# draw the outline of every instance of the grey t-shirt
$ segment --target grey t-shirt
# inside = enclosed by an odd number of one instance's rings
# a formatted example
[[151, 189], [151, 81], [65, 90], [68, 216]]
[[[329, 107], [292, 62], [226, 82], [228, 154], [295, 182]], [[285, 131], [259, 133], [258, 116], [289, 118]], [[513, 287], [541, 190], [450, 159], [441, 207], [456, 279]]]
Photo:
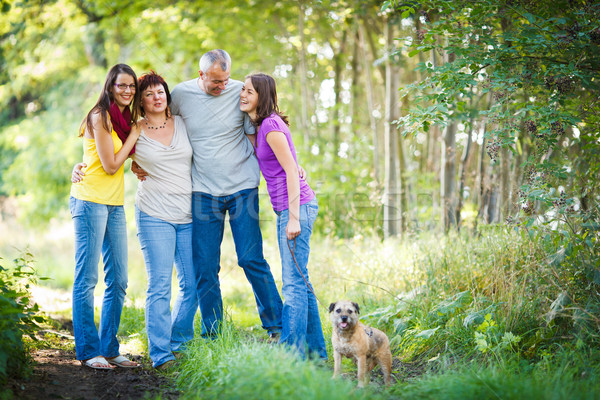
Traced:
[[143, 212], [151, 216], [171, 223], [182, 224], [192, 222], [191, 209], [192, 184], [190, 175], [192, 166], [192, 151], [183, 121], [179, 116], [174, 116], [174, 133], [170, 145], [165, 145], [147, 136], [143, 129], [136, 145], [136, 151], [133, 158], [148, 174], [146, 181], [139, 181], [136, 197], [136, 206]]
[[192, 183], [194, 192], [202, 192], [217, 196], [226, 196], [245, 189], [258, 188], [260, 176], [259, 167], [252, 146], [246, 135], [256, 132], [248, 116], [240, 110], [240, 94], [243, 83], [235, 80], [230, 80], [225, 89], [219, 96], [209, 95], [198, 86], [198, 79], [179, 83], [172, 91], [171, 111], [183, 118], [193, 151]]

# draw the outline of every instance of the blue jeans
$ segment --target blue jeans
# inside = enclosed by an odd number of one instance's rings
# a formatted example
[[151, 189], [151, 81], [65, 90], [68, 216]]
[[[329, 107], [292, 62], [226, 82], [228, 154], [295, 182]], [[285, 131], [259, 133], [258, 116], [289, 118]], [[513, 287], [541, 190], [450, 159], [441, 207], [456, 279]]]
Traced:
[[[172, 351], [182, 351], [186, 343], [193, 339], [194, 331], [194, 317], [198, 306], [196, 292], [196, 280], [192, 257], [192, 224], [174, 224], [151, 216], [141, 211], [136, 206], [135, 215], [138, 231], [138, 236], [143, 253], [147, 272], [148, 282], [145, 313], [146, 328], [149, 345], [149, 355], [155, 368], [175, 358]], [[172, 311], [170, 308], [172, 272], [174, 263], [176, 268], [179, 287], [179, 292]]]
[[229, 211], [229, 220], [235, 245], [238, 261], [252, 287], [262, 325], [269, 333], [281, 331], [281, 318], [282, 302], [269, 266], [263, 256], [262, 239], [259, 222], [258, 188], [239, 191], [229, 196], [215, 196], [200, 192], [194, 192], [192, 200], [193, 228], [193, 256], [197, 279], [197, 292], [202, 318], [202, 337], [214, 336], [220, 330], [223, 312], [223, 306], [219, 281], [220, 261], [220, 247], [223, 239], [225, 215]]
[[[282, 317], [283, 327], [280, 342], [297, 349], [303, 358], [307, 355], [314, 355], [323, 359], [327, 359], [327, 353], [318, 308], [317, 300], [312, 291], [307, 268], [310, 250], [310, 239], [314, 223], [318, 214], [318, 207], [317, 200], [313, 199], [308, 203], [300, 206], [300, 216], [301, 234], [291, 241], [287, 239], [286, 230], [289, 218], [289, 209], [277, 213], [277, 234], [282, 264], [282, 279], [283, 283], [282, 292], [284, 299], [283, 313]], [[294, 252], [295, 262], [290, 249]]]
[[[126, 223], [123, 206], [110, 206], [77, 199], [70, 197], [69, 206], [74, 223], [75, 241], [75, 274], [73, 288], [73, 322], [77, 360], [86, 360], [100, 355], [111, 358], [119, 355], [119, 345], [117, 335], [127, 284], [127, 246]], [[94, 324], [94, 290], [98, 280], [98, 265], [101, 252], [103, 261], [106, 287], [103, 299], [99, 331]]]

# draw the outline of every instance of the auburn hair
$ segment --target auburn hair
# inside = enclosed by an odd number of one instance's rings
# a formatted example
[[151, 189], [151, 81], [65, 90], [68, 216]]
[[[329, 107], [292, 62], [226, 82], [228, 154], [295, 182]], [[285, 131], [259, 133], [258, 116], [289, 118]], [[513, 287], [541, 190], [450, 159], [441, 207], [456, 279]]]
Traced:
[[[165, 111], [166, 116], [168, 119], [171, 115], [170, 109], [169, 107], [171, 103], [171, 95], [167, 84], [163, 77], [151, 70], [151, 71], [147, 73], [142, 75], [138, 80], [139, 92], [140, 90], [140, 97], [146, 89], [150, 88], [155, 86], [162, 85], [166, 93], [167, 101], [167, 107]], [[140, 114], [143, 118], [145, 115], [145, 110], [140, 105]]]

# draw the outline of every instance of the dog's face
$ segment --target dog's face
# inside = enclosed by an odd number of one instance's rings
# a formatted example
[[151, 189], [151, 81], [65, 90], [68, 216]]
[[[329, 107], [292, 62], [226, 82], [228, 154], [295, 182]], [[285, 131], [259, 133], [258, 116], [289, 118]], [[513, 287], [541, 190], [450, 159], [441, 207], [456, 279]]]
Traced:
[[330, 319], [333, 326], [341, 330], [352, 329], [356, 325], [359, 320], [359, 308], [358, 304], [353, 302], [347, 301], [338, 301], [330, 304], [329, 309], [330, 315]]

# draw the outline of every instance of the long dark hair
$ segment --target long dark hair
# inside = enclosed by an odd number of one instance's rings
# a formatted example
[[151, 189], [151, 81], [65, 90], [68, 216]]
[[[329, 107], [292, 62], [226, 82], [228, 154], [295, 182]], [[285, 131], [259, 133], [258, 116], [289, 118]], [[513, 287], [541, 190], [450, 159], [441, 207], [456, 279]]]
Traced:
[[268, 117], [273, 113], [277, 114], [287, 126], [289, 126], [288, 117], [282, 113], [279, 109], [277, 102], [276, 84], [274, 79], [269, 75], [262, 73], [247, 75], [246, 79], [250, 79], [253, 86], [258, 96], [258, 103], [256, 109], [256, 118], [253, 122], [256, 126], [260, 126], [264, 119]]
[[96, 113], [100, 114], [102, 125], [107, 131], [110, 131], [109, 116], [110, 103], [114, 100], [113, 95], [114, 85], [119, 74], [126, 74], [132, 76], [134, 80], [136, 88], [133, 101], [130, 106], [131, 112], [131, 121], [128, 121], [130, 125], [135, 123], [139, 117], [139, 112], [140, 94], [139, 94], [137, 78], [135, 73], [131, 67], [125, 64], [115, 64], [109, 71], [105, 80], [104, 86], [96, 104], [88, 113], [86, 117], [83, 121], [80, 127], [79, 136], [83, 136], [84, 132], [84, 128], [93, 133], [92, 115]]
[[[171, 95], [167, 84], [163, 77], [162, 77], [154, 71], [151, 70], [149, 73], [144, 74], [139, 78], [138, 83], [140, 93], [140, 97], [147, 88], [162, 85], [166, 93], [167, 101], [167, 107], [165, 111], [166, 118], [170, 118], [171, 114], [169, 106], [171, 103]], [[140, 103], [140, 113], [143, 118], [146, 113]]]

